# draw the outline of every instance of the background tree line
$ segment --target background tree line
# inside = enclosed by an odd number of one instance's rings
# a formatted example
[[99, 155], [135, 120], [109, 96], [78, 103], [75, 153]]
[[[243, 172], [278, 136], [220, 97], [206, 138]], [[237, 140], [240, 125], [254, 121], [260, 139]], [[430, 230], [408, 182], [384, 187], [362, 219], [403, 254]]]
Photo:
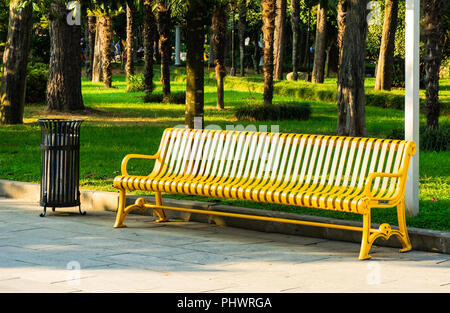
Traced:
[[[364, 81], [367, 74], [377, 75], [375, 88], [389, 90], [404, 83], [404, 0], [379, 0], [373, 1], [335, 0], [136, 0], [83, 1], [81, 8], [82, 25], [67, 25], [67, 1], [61, 0], [0, 0], [0, 47], [3, 51], [3, 74], [1, 92], [1, 124], [22, 123], [27, 63], [39, 61], [50, 65], [46, 90], [46, 101], [48, 110], [84, 110], [81, 89], [80, 40], [83, 36], [86, 47], [85, 75], [93, 81], [102, 81], [105, 88], [113, 88], [112, 74], [113, 46], [116, 40], [121, 39], [127, 42], [123, 48], [127, 56], [125, 68], [127, 79], [135, 74], [134, 61], [138, 43], [144, 47], [144, 74], [145, 90], [150, 94], [153, 89], [153, 68], [155, 58], [160, 64], [164, 99], [170, 97], [170, 69], [174, 44], [174, 25], [181, 25], [184, 45], [187, 54], [186, 111], [186, 125], [194, 127], [194, 117], [203, 118], [203, 79], [205, 46], [210, 55], [210, 64], [214, 64], [217, 78], [217, 109], [223, 109], [225, 105], [223, 82], [227, 74], [244, 76], [248, 70], [264, 74], [264, 105], [272, 105], [274, 81], [285, 79], [287, 73], [292, 80], [302, 79], [316, 83], [323, 83], [326, 77], [336, 76], [338, 87], [337, 101], [338, 111], [337, 134], [344, 135], [365, 136]], [[427, 90], [426, 116], [428, 128], [437, 128], [439, 113], [439, 72], [442, 60], [448, 64], [448, 47], [449, 26], [446, 1], [422, 1], [421, 15], [422, 31], [421, 60], [422, 84]], [[373, 15], [374, 8], [379, 10], [378, 22], [367, 22], [368, 15]]]

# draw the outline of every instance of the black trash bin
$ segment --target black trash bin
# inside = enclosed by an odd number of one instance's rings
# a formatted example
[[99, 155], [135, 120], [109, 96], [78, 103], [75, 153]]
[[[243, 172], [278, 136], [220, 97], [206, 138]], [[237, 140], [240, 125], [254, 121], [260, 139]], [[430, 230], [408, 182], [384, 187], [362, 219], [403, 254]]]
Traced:
[[81, 212], [81, 208], [79, 186], [79, 163], [80, 141], [80, 128], [83, 120], [69, 119], [71, 120], [59, 119], [42, 119], [38, 121], [41, 127], [41, 177], [40, 200], [40, 205], [44, 207], [41, 217], [45, 217], [47, 207], [52, 207], [53, 211], [58, 207], [71, 207], [78, 206], [80, 214], [84, 215], [86, 212]]

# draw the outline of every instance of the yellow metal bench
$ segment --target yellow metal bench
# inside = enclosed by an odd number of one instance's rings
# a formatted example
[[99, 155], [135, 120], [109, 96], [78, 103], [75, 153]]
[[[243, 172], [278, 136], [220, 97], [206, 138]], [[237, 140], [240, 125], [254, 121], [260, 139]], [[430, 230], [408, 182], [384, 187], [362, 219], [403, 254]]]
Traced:
[[[156, 222], [168, 221], [165, 210], [173, 210], [306, 225], [338, 228], [362, 232], [362, 241], [359, 258], [368, 260], [370, 247], [378, 236], [386, 239], [395, 234], [402, 246], [401, 252], [412, 250], [405, 222], [404, 198], [405, 186], [410, 159], [416, 153], [416, 144], [412, 141], [299, 134], [246, 132], [242, 131], [201, 130], [178, 129], [165, 129], [157, 154], [151, 156], [135, 154], [126, 155], [121, 166], [122, 175], [115, 178], [113, 185], [120, 191], [119, 204], [114, 227], [124, 227], [123, 221], [129, 212], [136, 209], [152, 208], [160, 219]], [[363, 227], [358, 227], [213, 211], [163, 206], [161, 193], [170, 193], [238, 199], [349, 212], [363, 215]], [[371, 228], [371, 209], [397, 207], [398, 229], [393, 229], [387, 224], [383, 224], [377, 229]], [[127, 162], [134, 158], [156, 160], [152, 172], [145, 176], [128, 175]], [[144, 198], [139, 198], [134, 205], [125, 207], [126, 192], [135, 190], [155, 192], [155, 204], [147, 203]]]

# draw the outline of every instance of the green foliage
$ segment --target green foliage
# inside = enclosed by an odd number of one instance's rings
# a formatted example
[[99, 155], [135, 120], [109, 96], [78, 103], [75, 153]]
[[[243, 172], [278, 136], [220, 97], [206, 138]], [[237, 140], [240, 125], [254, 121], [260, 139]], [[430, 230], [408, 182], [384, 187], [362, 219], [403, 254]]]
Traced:
[[163, 93], [147, 93], [144, 98], [144, 103], [157, 103], [178, 104], [185, 104], [186, 102], [186, 95], [185, 91], [180, 91], [178, 92], [172, 92], [169, 96], [164, 98], [162, 94]]
[[4, 43], [6, 42], [8, 30], [9, 12], [9, 1], [7, 0], [0, 0], [0, 51], [3, 51], [4, 47]]
[[420, 140], [420, 148], [425, 151], [437, 151], [435, 152], [444, 151], [448, 151], [450, 146], [450, 134], [449, 130], [448, 125], [441, 125], [438, 129], [432, 130], [428, 129], [421, 133]]
[[28, 65], [27, 72], [26, 97], [26, 103], [40, 103], [45, 101], [46, 97], [46, 92], [48, 77], [48, 65], [43, 63], [34, 63], [30, 62]]
[[246, 104], [237, 108], [235, 112], [235, 116], [238, 120], [243, 121], [259, 121], [272, 120], [270, 121], [279, 120], [308, 120], [311, 115], [311, 108], [309, 103], [303, 102], [288, 102], [277, 104], [270, 105], [266, 105], [259, 103], [250, 102]]
[[[368, 58], [373, 61], [377, 61], [379, 54], [383, 29], [384, 14], [385, 4], [385, 0], [375, 0], [379, 5], [381, 15], [376, 19], [381, 23], [374, 23], [368, 26], [367, 40], [367, 44], [366, 49]], [[399, 1], [398, 6], [397, 25], [396, 30], [395, 41], [394, 56], [403, 60], [405, 56], [405, 15], [405, 1]]]
[[[450, 147], [450, 139], [449, 124], [443, 124], [438, 127], [440, 128], [434, 130], [426, 129], [422, 124], [420, 130], [420, 150], [425, 151], [433, 151], [437, 152], [444, 151], [448, 151]], [[391, 139], [397, 139], [404, 140], [404, 127], [395, 127], [387, 134], [386, 138]]]
[[140, 92], [145, 90], [144, 74], [138, 74], [136, 75], [129, 75], [127, 85], [127, 92]]

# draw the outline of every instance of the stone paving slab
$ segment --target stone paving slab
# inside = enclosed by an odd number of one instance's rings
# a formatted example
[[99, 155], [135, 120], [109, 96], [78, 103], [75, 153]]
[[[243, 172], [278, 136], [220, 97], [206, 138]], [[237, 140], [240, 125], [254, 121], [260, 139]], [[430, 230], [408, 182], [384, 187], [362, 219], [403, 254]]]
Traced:
[[38, 217], [41, 209], [36, 203], [0, 198], [0, 292], [12, 293], [21, 292], [86, 292], [217, 293], [258, 293], [265, 292], [282, 293], [319, 292], [450, 292], [450, 255], [428, 252], [416, 251], [400, 254], [396, 248], [372, 246], [372, 260], [358, 261], [359, 244], [354, 243], [273, 233], [268, 233], [203, 223], [176, 221], [157, 225], [151, 216], [132, 215], [127, 218], [127, 228], [113, 229], [115, 214], [107, 211], [89, 211], [86, 216], [77, 215], [77, 209], [63, 209], [51, 212], [44, 218]]

